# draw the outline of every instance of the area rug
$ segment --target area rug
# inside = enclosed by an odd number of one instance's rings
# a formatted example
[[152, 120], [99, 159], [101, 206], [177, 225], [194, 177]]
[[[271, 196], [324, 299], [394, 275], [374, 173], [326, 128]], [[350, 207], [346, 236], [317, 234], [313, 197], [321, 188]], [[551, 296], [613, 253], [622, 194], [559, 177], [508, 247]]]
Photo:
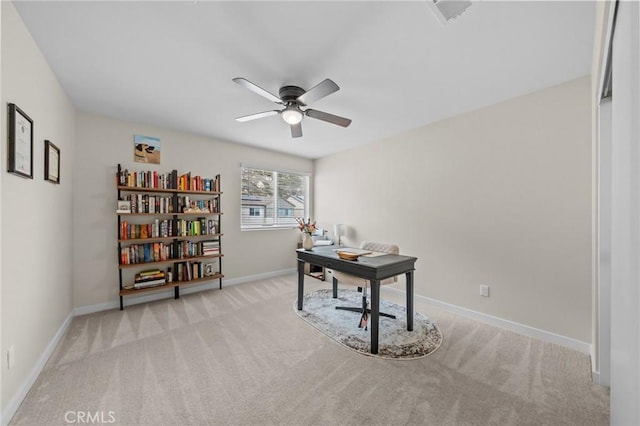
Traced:
[[379, 354], [370, 354], [370, 326], [368, 331], [363, 328], [358, 328], [360, 317], [359, 313], [335, 309], [336, 306], [362, 306], [362, 294], [355, 290], [343, 289], [338, 289], [338, 298], [332, 298], [332, 289], [321, 289], [305, 295], [303, 299], [303, 310], [298, 311], [296, 301], [294, 301], [294, 310], [298, 316], [330, 338], [346, 347], [366, 355], [390, 359], [417, 359], [433, 353], [442, 343], [443, 335], [436, 325], [423, 314], [414, 312], [414, 331], [406, 331], [406, 307], [384, 300], [380, 300], [380, 311], [394, 315], [396, 319], [380, 317], [379, 326]]

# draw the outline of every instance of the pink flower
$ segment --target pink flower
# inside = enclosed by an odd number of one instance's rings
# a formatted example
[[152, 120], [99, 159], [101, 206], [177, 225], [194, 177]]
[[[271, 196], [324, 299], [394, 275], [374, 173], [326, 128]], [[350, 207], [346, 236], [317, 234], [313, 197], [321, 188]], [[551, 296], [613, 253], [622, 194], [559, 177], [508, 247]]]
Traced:
[[310, 235], [314, 233], [316, 229], [316, 222], [311, 222], [310, 218], [309, 217], [306, 221], [302, 218], [296, 218], [300, 231], [303, 232], [310, 234]]

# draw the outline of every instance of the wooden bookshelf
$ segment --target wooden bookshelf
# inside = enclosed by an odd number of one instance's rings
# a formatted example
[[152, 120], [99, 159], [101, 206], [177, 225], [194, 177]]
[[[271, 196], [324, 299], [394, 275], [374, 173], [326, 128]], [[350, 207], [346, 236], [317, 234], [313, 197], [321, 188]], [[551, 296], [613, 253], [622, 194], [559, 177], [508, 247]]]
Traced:
[[165, 284], [156, 286], [137, 289], [121, 289], [119, 293], [121, 297], [122, 296], [134, 295], [138, 295], [149, 292], [162, 290], [164, 291], [172, 289], [176, 287], [182, 287], [194, 284], [200, 284], [209, 281], [223, 278], [223, 274], [218, 273], [211, 276], [195, 279], [188, 281], [179, 281], [169, 282]]
[[[179, 174], [176, 170], [163, 174], [147, 171], [129, 172], [118, 165], [116, 176], [117, 199], [124, 204], [123, 211], [116, 211], [118, 222], [117, 235], [120, 309], [124, 309], [124, 297], [148, 292], [174, 290], [174, 298], [179, 298], [179, 287], [218, 280], [220, 290], [224, 276], [222, 272], [222, 243], [220, 174], [211, 179], [193, 176], [189, 173]], [[136, 289], [130, 288], [134, 282], [149, 282], [166, 279], [164, 284]], [[178, 255], [187, 252], [194, 255], [186, 256]], [[148, 223], [149, 218], [156, 218], [152, 223]], [[185, 232], [192, 235], [179, 235]]]

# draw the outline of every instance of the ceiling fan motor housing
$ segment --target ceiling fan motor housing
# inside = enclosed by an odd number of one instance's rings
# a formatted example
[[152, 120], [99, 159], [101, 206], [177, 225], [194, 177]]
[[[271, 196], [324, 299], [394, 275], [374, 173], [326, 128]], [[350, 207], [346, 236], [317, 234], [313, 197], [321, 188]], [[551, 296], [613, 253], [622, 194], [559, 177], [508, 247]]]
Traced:
[[[280, 98], [285, 104], [296, 101], [298, 97], [305, 93], [305, 90], [297, 86], [283, 86], [279, 91]], [[298, 101], [296, 102], [300, 105], [305, 105]]]

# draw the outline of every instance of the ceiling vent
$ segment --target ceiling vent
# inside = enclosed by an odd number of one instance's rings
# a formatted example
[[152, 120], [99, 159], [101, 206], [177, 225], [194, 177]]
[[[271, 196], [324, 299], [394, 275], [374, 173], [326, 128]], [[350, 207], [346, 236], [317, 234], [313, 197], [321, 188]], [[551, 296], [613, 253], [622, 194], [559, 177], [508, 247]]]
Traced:
[[461, 15], [464, 11], [472, 5], [472, 2], [467, 0], [427, 0], [427, 3], [430, 4], [431, 8], [442, 23], [445, 24], [449, 21], [454, 19]]

